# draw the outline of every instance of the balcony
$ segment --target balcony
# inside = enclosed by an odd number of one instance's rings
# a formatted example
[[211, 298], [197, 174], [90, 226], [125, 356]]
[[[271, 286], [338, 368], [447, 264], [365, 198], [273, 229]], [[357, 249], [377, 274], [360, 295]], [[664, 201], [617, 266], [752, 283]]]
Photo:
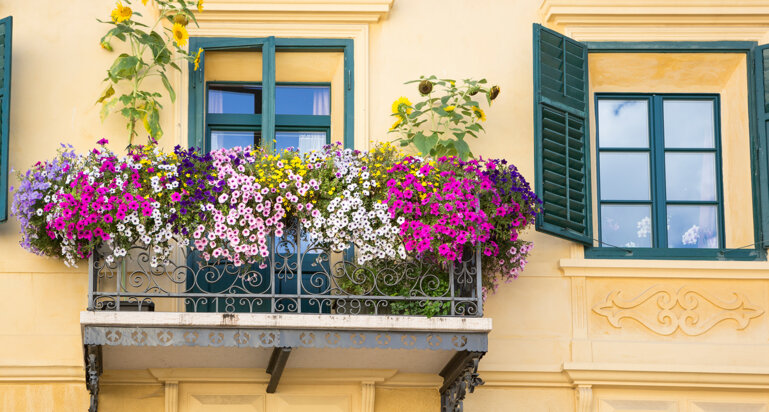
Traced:
[[351, 248], [341, 253], [322, 249], [294, 228], [281, 237], [270, 239], [271, 255], [261, 264], [237, 267], [227, 261], [204, 261], [194, 249], [177, 245], [170, 261], [152, 268], [149, 251], [143, 246], [132, 247], [124, 258], [108, 263], [96, 253], [89, 262], [88, 311], [80, 313], [89, 387], [96, 405], [101, 370], [168, 368], [247, 368], [267, 371], [267, 393], [277, 392], [283, 370], [320, 369], [396, 370], [408, 374], [440, 374], [442, 403], [446, 410], [461, 406], [466, 391], [483, 382], [477, 376], [478, 361], [487, 350], [487, 335], [491, 328], [491, 320], [482, 318], [480, 248], [466, 251], [461, 263], [444, 267], [416, 259], [359, 264]]

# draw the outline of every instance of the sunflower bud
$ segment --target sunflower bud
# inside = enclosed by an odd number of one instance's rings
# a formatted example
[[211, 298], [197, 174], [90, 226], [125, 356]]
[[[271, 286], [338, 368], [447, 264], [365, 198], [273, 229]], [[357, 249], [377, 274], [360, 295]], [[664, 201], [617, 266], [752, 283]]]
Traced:
[[173, 22], [175, 23], [173, 24], [179, 24], [183, 26], [187, 25], [189, 21], [186, 15], [182, 14], [177, 14], [174, 18]]
[[480, 91], [480, 87], [479, 86], [475, 86], [471, 88], [468, 93], [470, 96], [474, 96], [475, 95]]
[[111, 45], [108, 41], [104, 40], [106, 41], [101, 42], [101, 47], [106, 50], [111, 52], [113, 49]]
[[490, 100], [493, 100], [497, 98], [500, 93], [500, 89], [499, 86], [494, 86], [490, 89], [489, 96]]
[[419, 92], [423, 95], [427, 95], [431, 92], [433, 88], [433, 83], [428, 80], [423, 80], [419, 83], [418, 88]]

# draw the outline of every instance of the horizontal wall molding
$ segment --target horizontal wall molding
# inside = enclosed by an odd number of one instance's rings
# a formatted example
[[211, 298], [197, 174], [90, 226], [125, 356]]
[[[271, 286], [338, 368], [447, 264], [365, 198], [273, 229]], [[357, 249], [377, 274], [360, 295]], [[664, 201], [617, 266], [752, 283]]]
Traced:
[[54, 382], [85, 383], [85, 377], [84, 367], [80, 365], [0, 365], [0, 382], [35, 382], [39, 383]]
[[544, 24], [580, 41], [609, 41], [613, 40], [630, 41], [667, 40], [747, 40], [758, 41], [769, 32], [769, 3], [757, 0], [733, 0], [726, 2], [719, 0], [645, 0], [641, 2], [634, 0], [543, 0], [540, 9], [540, 16]]
[[209, 21], [246, 21], [269, 22], [283, 21], [298, 22], [332, 22], [375, 23], [388, 14], [393, 4], [393, 0], [301, 0], [297, 1], [253, 0], [244, 1], [232, 0], [205, 0], [203, 12], [196, 13], [197, 20], [203, 24]]
[[686, 260], [677, 261], [663, 260], [581, 259], [561, 259], [558, 266], [566, 277], [607, 277], [630, 278], [702, 279], [743, 280], [769, 280], [769, 262], [763, 261], [708, 261]]
[[728, 367], [722, 368], [717, 368], [702, 366], [683, 366], [667, 367], [659, 365], [574, 363], [564, 363], [563, 370], [575, 385], [635, 387], [678, 388], [709, 388], [720, 389], [769, 390], [769, 369], [765, 368]]

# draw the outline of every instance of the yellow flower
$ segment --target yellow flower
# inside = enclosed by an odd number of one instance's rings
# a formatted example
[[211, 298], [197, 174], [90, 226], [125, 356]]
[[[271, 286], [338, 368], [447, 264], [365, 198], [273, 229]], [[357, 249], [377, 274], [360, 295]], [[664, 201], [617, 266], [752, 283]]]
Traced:
[[203, 6], [204, 0], [198, 0], [197, 3], [197, 8], [198, 12], [202, 12], [203, 10]]
[[391, 127], [390, 130], [393, 130], [397, 128], [402, 122], [402, 118], [398, 117]]
[[115, 9], [111, 12], [111, 17], [114, 23], [120, 23], [131, 18], [132, 14], [131, 8], [127, 6], [123, 6], [122, 3], [118, 2]]
[[404, 112], [407, 114], [413, 113], [413, 108], [410, 107], [411, 103], [409, 99], [405, 97], [401, 97], [392, 103], [392, 113], [396, 114], [399, 113]]
[[478, 120], [483, 121], [487, 120], [486, 119], [486, 117], [484, 111], [478, 107], [474, 106], [471, 107], [471, 108], [473, 112], [476, 116]]
[[455, 110], [456, 108], [457, 107], [453, 105], [449, 105], [444, 108], [444, 110], [447, 112], [451, 112]]
[[174, 24], [172, 31], [175, 43], [180, 47], [186, 45], [188, 38], [188, 33], [185, 27], [178, 23]]
[[[195, 59], [193, 63], [195, 63], [195, 70], [197, 70], [200, 65], [200, 54], [203, 53], [203, 49], [201, 48], [198, 49], [198, 54], [195, 55]], [[255, 150], [250, 153], [252, 154], [256, 153], [256, 150]]]
[[142, 0], [142, 4], [146, 6], [147, 2], [147, 0]]

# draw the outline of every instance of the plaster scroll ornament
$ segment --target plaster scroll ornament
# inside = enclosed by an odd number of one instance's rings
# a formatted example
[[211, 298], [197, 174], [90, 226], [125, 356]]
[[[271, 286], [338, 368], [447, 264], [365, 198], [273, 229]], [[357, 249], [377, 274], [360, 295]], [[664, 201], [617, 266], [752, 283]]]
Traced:
[[737, 326], [736, 330], [743, 330], [747, 328], [751, 320], [764, 314], [764, 309], [751, 303], [743, 293], [731, 292], [731, 297], [724, 300], [703, 291], [684, 286], [676, 290], [671, 286], [655, 285], [635, 296], [625, 300], [623, 290], [617, 289], [609, 293], [605, 300], [592, 307], [593, 311], [599, 315], [607, 318], [608, 322], [616, 328], [623, 328], [622, 319], [630, 319], [638, 322], [653, 332], [663, 336], [671, 335], [680, 330], [684, 335], [695, 336], [704, 334], [720, 323], [733, 321]]

